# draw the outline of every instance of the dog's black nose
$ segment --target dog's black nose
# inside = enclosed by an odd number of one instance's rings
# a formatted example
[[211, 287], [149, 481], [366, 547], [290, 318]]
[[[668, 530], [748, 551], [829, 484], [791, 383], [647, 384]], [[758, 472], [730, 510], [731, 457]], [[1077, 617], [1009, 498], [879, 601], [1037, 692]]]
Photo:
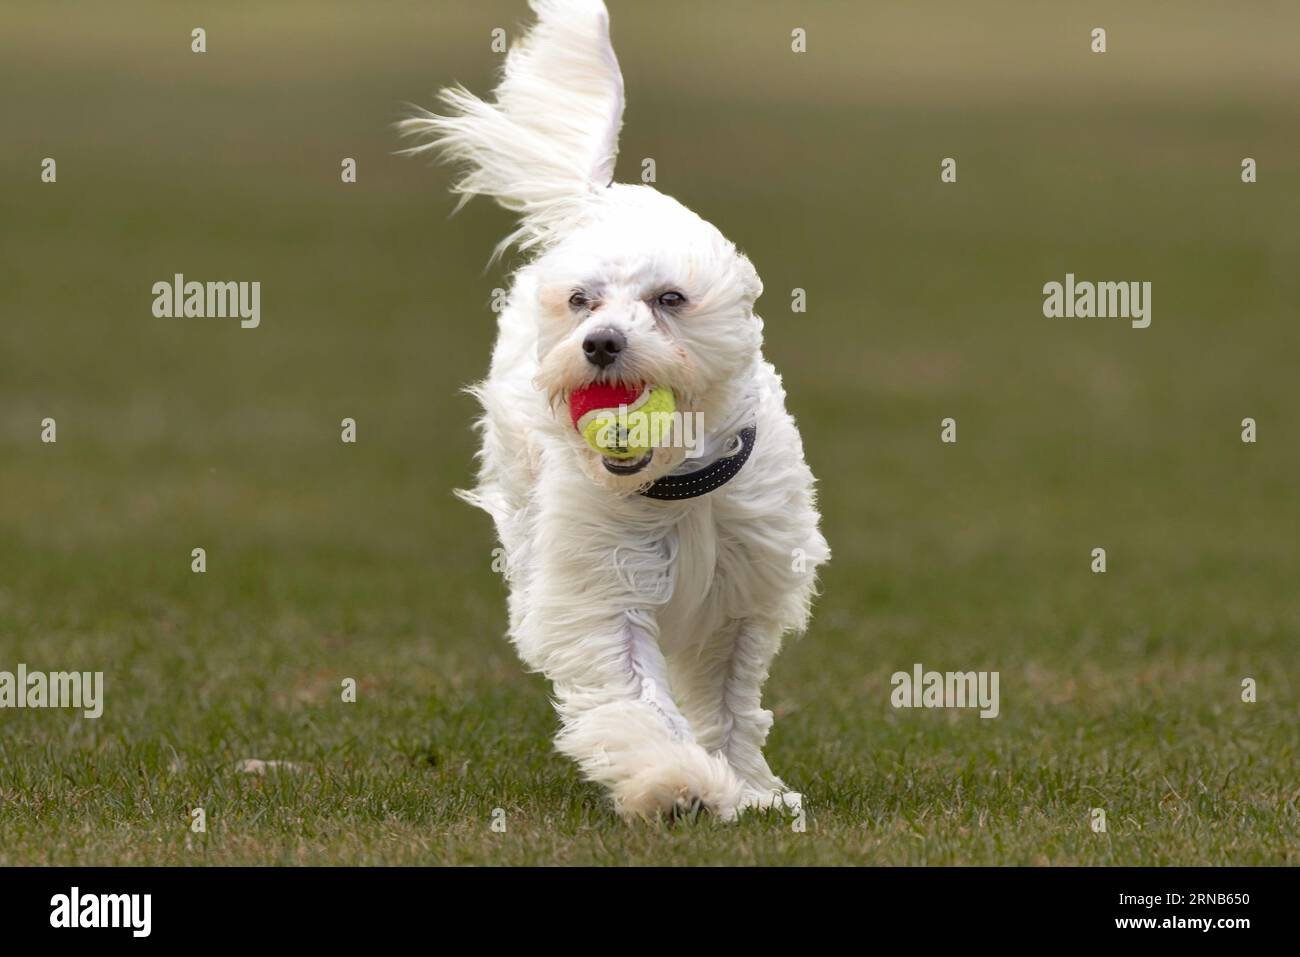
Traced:
[[599, 367], [603, 368], [611, 364], [626, 346], [625, 336], [621, 332], [608, 327], [594, 330], [583, 339], [583, 350], [588, 361]]

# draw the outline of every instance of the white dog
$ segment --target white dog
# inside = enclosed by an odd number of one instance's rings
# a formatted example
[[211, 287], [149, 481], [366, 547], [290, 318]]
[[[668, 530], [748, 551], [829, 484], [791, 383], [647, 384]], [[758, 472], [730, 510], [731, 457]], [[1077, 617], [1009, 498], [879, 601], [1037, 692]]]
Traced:
[[[492, 104], [459, 87], [441, 92], [448, 116], [422, 113], [401, 125], [425, 141], [408, 152], [436, 150], [466, 169], [454, 188], [465, 196], [486, 194], [519, 214], [520, 226], [498, 246], [497, 255], [513, 243], [536, 254], [515, 275], [486, 380], [473, 389], [484, 409], [478, 487], [462, 496], [492, 515], [506, 554], [511, 638], [524, 662], [550, 679], [562, 724], [556, 746], [611, 792], [616, 810], [627, 819], [706, 810], [728, 821], [747, 808], [798, 808], [802, 801], [770, 769], [761, 751], [773, 718], [760, 704], [761, 689], [784, 634], [807, 625], [817, 566], [830, 557], [815, 507], [814, 482], [777, 373], [761, 356], [762, 322], [751, 310], [763, 287], [752, 265], [715, 227], [651, 186], [611, 183], [624, 105], [623, 84], [602, 0], [530, 0], [538, 22], [510, 51]], [[569, 399], [592, 384], [670, 387], [678, 409], [705, 425], [695, 457], [675, 442], [631, 461], [594, 450], [572, 424]]]

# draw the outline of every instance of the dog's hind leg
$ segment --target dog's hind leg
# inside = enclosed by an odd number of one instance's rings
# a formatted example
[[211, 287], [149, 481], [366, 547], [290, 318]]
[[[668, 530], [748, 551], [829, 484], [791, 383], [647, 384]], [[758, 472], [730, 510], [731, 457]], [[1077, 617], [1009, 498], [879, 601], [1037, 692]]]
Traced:
[[545, 671], [555, 684], [556, 702], [563, 726], [556, 743], [559, 750], [576, 761], [588, 778], [609, 787], [617, 811], [626, 818], [650, 818], [680, 814], [697, 805], [724, 819], [733, 819], [744, 797], [745, 786], [722, 754], [711, 754], [699, 745], [670, 693], [666, 666], [657, 641], [657, 627], [651, 615], [634, 610], [619, 614], [595, 635], [588, 633], [566, 650], [552, 645]]

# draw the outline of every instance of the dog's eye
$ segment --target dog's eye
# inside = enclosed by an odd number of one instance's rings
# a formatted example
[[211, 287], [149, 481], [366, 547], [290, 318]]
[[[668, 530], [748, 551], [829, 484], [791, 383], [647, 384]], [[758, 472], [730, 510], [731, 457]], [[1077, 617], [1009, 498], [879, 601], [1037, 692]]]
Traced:
[[668, 291], [661, 294], [656, 298], [659, 305], [668, 308], [675, 308], [684, 305], [686, 301], [685, 296], [678, 292], [674, 291]]

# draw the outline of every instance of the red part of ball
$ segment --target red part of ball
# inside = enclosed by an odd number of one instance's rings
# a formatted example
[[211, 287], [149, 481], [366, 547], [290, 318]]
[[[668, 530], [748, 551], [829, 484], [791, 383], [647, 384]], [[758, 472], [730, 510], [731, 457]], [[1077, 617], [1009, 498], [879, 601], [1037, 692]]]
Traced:
[[582, 416], [593, 410], [616, 409], [623, 405], [631, 406], [640, 396], [643, 390], [643, 385], [626, 385], [614, 383], [594, 383], [572, 393], [569, 399], [571, 418], [575, 428]]

